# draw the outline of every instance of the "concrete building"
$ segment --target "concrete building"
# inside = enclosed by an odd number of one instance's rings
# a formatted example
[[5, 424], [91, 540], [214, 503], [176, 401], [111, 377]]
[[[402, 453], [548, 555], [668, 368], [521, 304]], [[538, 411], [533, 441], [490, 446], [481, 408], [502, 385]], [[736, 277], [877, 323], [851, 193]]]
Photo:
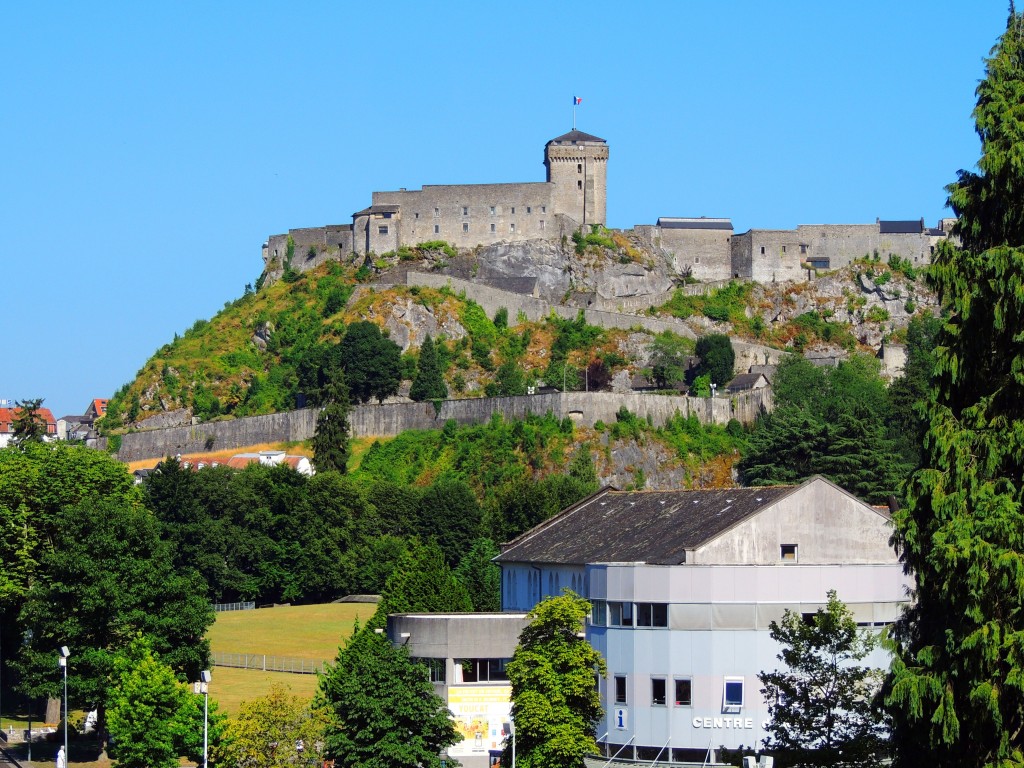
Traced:
[[[835, 589], [867, 632], [895, 621], [911, 585], [889, 543], [890, 527], [888, 512], [868, 506], [825, 479], [814, 478], [797, 487], [770, 487], [703, 491], [621, 492], [605, 489], [567, 509], [507, 544], [497, 559], [502, 568], [503, 609], [527, 611], [545, 597], [569, 588], [591, 600], [594, 611], [586, 629], [587, 639], [607, 660], [608, 676], [598, 682], [606, 716], [597, 733], [604, 755], [637, 760], [702, 761], [717, 747], [736, 748], [761, 744], [769, 712], [759, 692], [758, 672], [778, 668], [778, 646], [769, 635], [769, 622], [780, 619], [785, 609], [811, 614], [827, 602], [827, 590]], [[888, 661], [881, 650], [865, 663], [885, 667]]]
[[387, 636], [393, 644], [406, 646], [413, 659], [427, 666], [437, 694], [447, 702], [463, 740], [447, 751], [466, 768], [485, 768], [490, 765], [491, 753], [500, 750], [510, 732], [511, 690], [505, 670], [518, 642], [519, 634], [528, 623], [524, 612], [504, 613], [446, 614], [397, 614], [388, 617]]

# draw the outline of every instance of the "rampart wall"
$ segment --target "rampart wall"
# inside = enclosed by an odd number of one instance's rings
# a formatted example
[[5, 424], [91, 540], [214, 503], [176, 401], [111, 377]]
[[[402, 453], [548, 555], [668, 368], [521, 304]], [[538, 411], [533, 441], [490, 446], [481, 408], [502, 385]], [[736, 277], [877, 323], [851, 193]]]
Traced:
[[[487, 422], [497, 412], [510, 419], [549, 413], [560, 419], [568, 417], [581, 426], [593, 427], [598, 421], [613, 423], [621, 406], [658, 427], [677, 413], [684, 416], [694, 415], [703, 423], [725, 424], [732, 418], [749, 424], [763, 411], [770, 411], [773, 405], [770, 388], [727, 397], [699, 398], [638, 393], [578, 392], [544, 394], [513, 397], [454, 400], [442, 401], [438, 411], [432, 403], [392, 403], [359, 405], [352, 409], [349, 420], [353, 436], [391, 437], [409, 429], [440, 429], [449, 419], [465, 425]], [[316, 408], [181, 427], [134, 432], [124, 435], [117, 458], [124, 462], [183, 454], [243, 447], [266, 442], [307, 440], [313, 436], [317, 414]]]

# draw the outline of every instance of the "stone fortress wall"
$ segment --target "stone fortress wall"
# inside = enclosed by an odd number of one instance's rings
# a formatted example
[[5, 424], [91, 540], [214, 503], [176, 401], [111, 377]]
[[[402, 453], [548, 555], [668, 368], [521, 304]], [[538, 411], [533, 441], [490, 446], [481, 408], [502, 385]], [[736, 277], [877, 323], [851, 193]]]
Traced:
[[[760, 389], [727, 397], [703, 398], [638, 393], [574, 392], [441, 401], [439, 410], [430, 402], [371, 403], [353, 407], [348, 420], [354, 437], [391, 437], [410, 429], [441, 429], [449, 419], [463, 425], [485, 423], [496, 413], [510, 419], [549, 413], [560, 419], [568, 417], [581, 426], [592, 427], [599, 421], [614, 423], [619, 409], [625, 407], [637, 416], [659, 427], [678, 413], [683, 416], [693, 415], [703, 423], [725, 424], [732, 418], [749, 425], [761, 412], [772, 409], [771, 389]], [[319, 409], [307, 409], [186, 426], [143, 430], [124, 434], [116, 457], [123, 462], [244, 447], [264, 442], [308, 440], [313, 436]], [[105, 438], [98, 447], [105, 450]]]
[[[283, 266], [289, 235], [295, 243], [292, 267], [301, 271], [352, 254], [385, 253], [439, 239], [462, 248], [538, 239], [558, 242], [580, 227], [606, 223], [608, 143], [603, 139], [575, 130], [545, 144], [546, 182], [457, 185], [425, 185], [421, 189], [372, 192], [371, 206], [352, 215], [352, 223], [299, 229], [269, 237], [262, 250], [266, 266]], [[677, 274], [704, 282], [736, 279], [761, 282], [810, 280], [815, 270], [830, 270], [848, 266], [854, 259], [877, 254], [883, 259], [894, 253], [916, 265], [929, 264], [936, 244], [949, 236], [953, 219], [942, 219], [936, 228], [926, 227], [923, 220], [897, 221], [876, 220], [874, 224], [835, 224], [801, 225], [791, 230], [753, 229], [737, 235], [729, 218], [661, 217], [655, 225], [637, 225], [632, 232], [651, 249], [666, 254]]]

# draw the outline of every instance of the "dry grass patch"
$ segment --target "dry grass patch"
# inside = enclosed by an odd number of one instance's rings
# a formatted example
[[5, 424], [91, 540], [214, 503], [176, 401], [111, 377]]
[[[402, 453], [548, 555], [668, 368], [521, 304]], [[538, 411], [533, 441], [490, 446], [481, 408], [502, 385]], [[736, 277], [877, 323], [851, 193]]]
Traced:
[[262, 654], [310, 659], [318, 661], [333, 659], [342, 640], [350, 636], [356, 618], [365, 623], [376, 610], [375, 604], [357, 603], [329, 603], [320, 605], [284, 606], [246, 611], [219, 612], [215, 624], [207, 632], [212, 652]]

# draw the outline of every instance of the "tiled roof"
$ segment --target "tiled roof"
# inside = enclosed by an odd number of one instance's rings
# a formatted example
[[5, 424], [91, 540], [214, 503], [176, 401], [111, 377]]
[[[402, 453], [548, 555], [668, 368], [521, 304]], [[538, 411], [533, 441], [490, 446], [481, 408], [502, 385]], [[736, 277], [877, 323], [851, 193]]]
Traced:
[[738, 391], [751, 389], [762, 377], [767, 378], [761, 373], [744, 373], [736, 376], [726, 385], [726, 389], [733, 391]]
[[508, 543], [496, 560], [500, 562], [558, 563], [571, 564], [622, 562], [641, 562], [653, 564], [679, 564], [685, 561], [685, 550], [701, 546], [741, 521], [758, 513], [793, 491], [792, 485], [718, 490], [622, 492], [607, 488], [567, 509]]
[[[13, 422], [21, 410], [20, 408], [0, 408], [0, 433], [8, 433], [13, 432]], [[47, 426], [47, 431], [51, 433], [56, 432], [56, 420], [49, 408], [40, 408], [36, 410], [40, 416], [42, 416]]]
[[548, 144], [576, 144], [586, 142], [607, 143], [606, 140], [574, 129], [574, 130], [555, 138], [549, 141]]

